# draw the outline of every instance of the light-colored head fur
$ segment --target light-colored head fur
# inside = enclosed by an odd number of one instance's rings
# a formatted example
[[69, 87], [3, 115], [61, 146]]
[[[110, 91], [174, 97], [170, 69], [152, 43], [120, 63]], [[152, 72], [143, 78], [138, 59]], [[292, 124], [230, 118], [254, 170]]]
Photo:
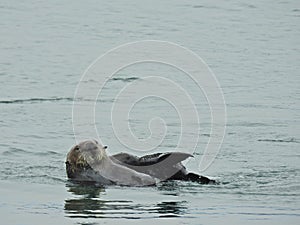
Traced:
[[93, 140], [88, 140], [80, 143], [72, 148], [69, 152], [67, 156], [67, 160], [73, 168], [73, 166], [87, 166], [89, 166], [88, 165], [92, 167], [97, 164], [103, 159], [108, 157], [105, 150], [108, 147], [100, 145], [97, 141]]

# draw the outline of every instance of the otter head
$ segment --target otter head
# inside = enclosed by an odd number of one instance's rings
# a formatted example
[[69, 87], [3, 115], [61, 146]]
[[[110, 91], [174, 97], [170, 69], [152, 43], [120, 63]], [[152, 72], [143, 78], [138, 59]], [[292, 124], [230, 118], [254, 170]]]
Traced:
[[94, 140], [88, 140], [82, 142], [71, 148], [71, 149], [67, 155], [66, 166], [67, 174], [69, 178], [75, 178], [80, 175], [80, 173], [86, 170], [91, 169], [96, 165], [100, 163], [101, 161], [102, 160], [108, 157], [105, 150], [108, 146], [103, 146], [96, 141]]

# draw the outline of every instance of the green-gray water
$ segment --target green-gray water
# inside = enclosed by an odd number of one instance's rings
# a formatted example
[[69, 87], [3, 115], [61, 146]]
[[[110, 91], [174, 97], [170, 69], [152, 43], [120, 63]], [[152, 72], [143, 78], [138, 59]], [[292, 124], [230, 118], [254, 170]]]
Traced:
[[[299, 74], [300, 6], [297, 1], [115, 1], [4, 1], [0, 2], [0, 138], [0, 207], [1, 223], [8, 224], [135, 224], [169, 223], [174, 224], [298, 224], [300, 219], [299, 106]], [[225, 139], [218, 157], [204, 174], [219, 179], [220, 185], [203, 185], [179, 182], [161, 184], [156, 187], [138, 188], [118, 187], [94, 188], [75, 185], [67, 181], [64, 162], [67, 152], [75, 142], [72, 125], [72, 105], [75, 88], [83, 72], [96, 57], [121, 44], [146, 39], [154, 39], [174, 42], [190, 49], [202, 57], [214, 72], [220, 83], [226, 100], [228, 121]], [[137, 79], [141, 79], [142, 73], [151, 70], [169, 72], [156, 65], [140, 65], [134, 70], [122, 70], [108, 84], [105, 94], [107, 101], [97, 103], [97, 114], [105, 113], [115, 94], [125, 85]], [[147, 128], [141, 114], [146, 116], [151, 112], [165, 114], [168, 106], [150, 99], [134, 112], [131, 121], [136, 133], [142, 135]], [[197, 171], [199, 161], [209, 135], [209, 125], [203, 112], [201, 119], [201, 135], [194, 157], [187, 165], [190, 170]], [[109, 148], [110, 153], [125, 151], [112, 137], [111, 122], [98, 115], [97, 122], [101, 129], [101, 136]], [[178, 140], [178, 118], [172, 114], [166, 119], [173, 133], [157, 151], [172, 151]], [[177, 75], [175, 81], [185, 85], [186, 77]]]

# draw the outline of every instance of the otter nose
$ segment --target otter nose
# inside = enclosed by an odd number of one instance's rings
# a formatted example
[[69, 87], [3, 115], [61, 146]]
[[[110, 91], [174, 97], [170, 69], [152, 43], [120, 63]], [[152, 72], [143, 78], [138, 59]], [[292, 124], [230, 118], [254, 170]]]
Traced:
[[87, 143], [86, 144], [86, 149], [93, 150], [97, 148], [97, 145], [91, 142]]

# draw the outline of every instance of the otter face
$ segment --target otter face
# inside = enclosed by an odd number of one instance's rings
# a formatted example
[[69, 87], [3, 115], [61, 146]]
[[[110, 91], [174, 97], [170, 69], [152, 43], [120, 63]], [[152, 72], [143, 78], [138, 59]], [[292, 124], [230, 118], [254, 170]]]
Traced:
[[72, 148], [67, 155], [66, 166], [68, 177], [71, 178], [75, 177], [80, 171], [85, 170], [89, 168], [90, 169], [95, 165], [99, 164], [102, 159], [106, 157], [107, 157], [105, 150], [108, 146], [103, 146], [96, 141], [94, 140], [88, 140], [80, 143]]

